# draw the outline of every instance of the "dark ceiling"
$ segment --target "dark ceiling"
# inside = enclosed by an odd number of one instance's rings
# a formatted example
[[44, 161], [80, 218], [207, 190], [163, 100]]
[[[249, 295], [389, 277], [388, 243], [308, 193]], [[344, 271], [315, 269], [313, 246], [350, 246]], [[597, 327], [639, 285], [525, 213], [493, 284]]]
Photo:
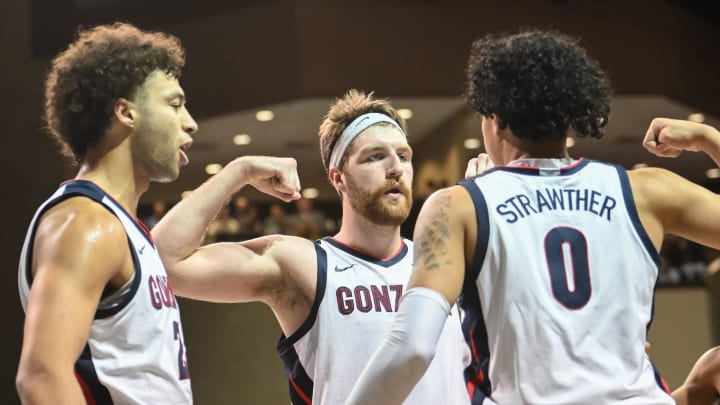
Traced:
[[[113, 21], [131, 21], [136, 24], [150, 29], [185, 20], [196, 19], [230, 10], [246, 7], [264, 0], [205, 0], [201, 1], [187, 0], [31, 0], [32, 36], [33, 54], [37, 57], [49, 57], [69, 43], [78, 26], [86, 26]], [[659, 0], [671, 4], [678, 9], [687, 11], [716, 26], [720, 25], [720, 3], [716, 0]], [[574, 0], [544, 0], [549, 6], [566, 7]], [[408, 3], [442, 4], [442, 0], [403, 0]], [[601, 4], [601, 0], [593, 0]]]
[[[462, 91], [463, 73], [470, 42], [483, 34], [529, 27], [550, 28], [579, 37], [581, 42], [609, 73], [620, 106], [639, 105], [643, 110], [620, 108], [611, 113], [611, 125], [623, 133], [610, 134], [609, 139], [623, 138], [619, 155], [607, 140], [590, 149], [595, 157], [614, 157], [628, 168], [647, 155], [634, 143], [651, 116], [676, 113], [675, 118], [686, 118], [678, 112], [696, 111], [720, 118], [720, 80], [716, 79], [720, 58], [715, 46], [720, 38], [718, 2], [667, 0], [516, 0], [501, 1], [459, 0], [375, 0], [353, 1], [327, 0], [30, 0], [31, 56], [46, 69], [47, 59], [71, 41], [78, 27], [117, 21], [129, 21], [141, 27], [169, 32], [181, 38], [188, 52], [188, 62], [181, 81], [189, 97], [189, 108], [201, 125], [190, 163], [180, 180], [172, 185], [154, 185], [144, 198], [164, 198], [161, 193], [172, 193], [173, 198], [205, 179], [204, 166], [215, 158], [222, 162], [237, 154], [254, 153], [298, 156], [309, 185], [326, 187], [314, 146], [299, 150], [291, 145], [314, 145], [317, 126], [328, 103], [351, 87], [376, 91], [379, 96], [408, 101], [408, 105], [424, 105], [419, 114], [435, 117], [435, 121], [409, 125], [417, 140], [426, 136], [419, 129], [432, 131], [449, 117], [430, 113], [445, 108], [428, 104], [428, 100], [458, 97]], [[293, 110], [294, 119], [279, 120], [254, 130], [260, 141], [245, 149], [232, 149], [226, 138], [252, 124], [253, 111], [265, 107]], [[707, 160], [688, 159], [664, 164], [702, 182]], [[223, 128], [213, 124], [218, 120], [232, 124]], [[666, 104], [672, 109], [655, 108]]]

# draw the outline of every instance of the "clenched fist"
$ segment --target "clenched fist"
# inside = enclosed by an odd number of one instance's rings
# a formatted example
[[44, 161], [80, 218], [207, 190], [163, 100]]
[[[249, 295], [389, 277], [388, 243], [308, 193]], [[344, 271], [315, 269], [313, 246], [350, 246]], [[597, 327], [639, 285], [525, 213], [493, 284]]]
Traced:
[[263, 193], [273, 196], [287, 202], [301, 198], [300, 189], [300, 182], [297, 170], [297, 161], [293, 158], [287, 158], [263, 156], [243, 156], [238, 159], [245, 182], [251, 185]]

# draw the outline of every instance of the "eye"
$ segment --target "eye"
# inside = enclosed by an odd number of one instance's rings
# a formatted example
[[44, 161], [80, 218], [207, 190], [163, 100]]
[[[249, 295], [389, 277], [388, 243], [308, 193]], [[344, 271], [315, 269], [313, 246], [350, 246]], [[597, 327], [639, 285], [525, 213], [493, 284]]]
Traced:
[[369, 161], [378, 161], [383, 159], [384, 158], [384, 154], [378, 153], [377, 153], [370, 155], [368, 158]]
[[412, 157], [413, 155], [412, 150], [402, 148], [402, 149], [397, 150], [397, 155], [400, 161], [405, 162], [410, 162], [412, 161]]

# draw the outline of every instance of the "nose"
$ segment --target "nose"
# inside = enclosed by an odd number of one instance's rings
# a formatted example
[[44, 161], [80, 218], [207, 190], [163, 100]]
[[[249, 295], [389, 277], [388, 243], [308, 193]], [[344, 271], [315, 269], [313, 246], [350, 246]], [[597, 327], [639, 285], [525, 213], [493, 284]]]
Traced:
[[182, 125], [183, 130], [187, 133], [191, 135], [195, 134], [196, 133], [198, 129], [198, 125], [192, 117], [188, 111], [186, 115], [183, 120]]
[[403, 176], [403, 171], [402, 162], [398, 155], [393, 155], [390, 160], [391, 164], [388, 169], [386, 177], [390, 179], [398, 179]]

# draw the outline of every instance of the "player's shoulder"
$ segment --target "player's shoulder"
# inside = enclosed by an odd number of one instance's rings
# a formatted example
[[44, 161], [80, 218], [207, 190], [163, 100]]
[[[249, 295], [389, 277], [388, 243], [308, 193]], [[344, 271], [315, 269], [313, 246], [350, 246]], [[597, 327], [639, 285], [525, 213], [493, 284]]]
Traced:
[[690, 397], [699, 398], [707, 398], [707, 402], [717, 400], [720, 375], [720, 346], [716, 346], [705, 352], [697, 361], [694, 365], [682, 386], [673, 392], [673, 396], [679, 404], [683, 404], [688, 403]]
[[300, 237], [285, 235], [269, 235], [242, 242], [241, 244], [259, 254], [270, 258], [276, 262], [283, 270], [295, 272], [302, 271], [308, 268], [313, 269], [312, 263], [316, 260], [316, 245], [313, 241]]
[[463, 185], [459, 184], [435, 190], [429, 197], [424, 204], [438, 204], [444, 206], [444, 205], [459, 204], [464, 204], [470, 201], [470, 191]]
[[696, 368], [699, 368], [703, 373], [705, 375], [710, 378], [715, 376], [720, 375], [720, 346], [716, 346], [706, 351], [702, 356], [701, 356], [696, 365]]
[[[126, 231], [119, 219], [105, 207], [89, 199], [73, 197], [50, 208], [41, 218], [35, 234], [33, 255], [37, 274], [81, 274], [84, 280], [98, 280], [103, 283], [117, 273], [127, 261], [129, 253]], [[44, 272], [44, 269], [55, 269], [50, 272]]]
[[126, 241], [126, 233], [120, 220], [106, 207], [99, 203], [88, 198], [80, 197], [74, 197], [63, 201], [49, 208], [41, 217], [38, 228], [38, 236], [48, 233], [52, 233], [60, 239], [67, 237], [72, 241], [79, 243], [87, 242], [101, 245], [105, 243], [113, 244]]
[[454, 230], [459, 231], [462, 227], [467, 231], [471, 229], [476, 222], [476, 209], [475, 204], [469, 190], [460, 185], [454, 185], [446, 188], [440, 189], [432, 193], [424, 203], [420, 211], [415, 229], [415, 242], [421, 243], [418, 238], [418, 229], [422, 229], [424, 234], [428, 235], [440, 233], [444, 234]]
[[700, 187], [678, 174], [666, 169], [653, 167], [627, 171], [629, 180], [636, 203], [645, 200], [650, 202], [652, 206], [659, 205], [663, 207], [670, 206], [676, 207], [687, 203], [687, 197], [695, 194], [690, 192]]
[[647, 168], [642, 168], [627, 170], [628, 176], [631, 182], [644, 181], [664, 181], [669, 178], [681, 177], [680, 176], [667, 169], [662, 168], [658, 167], [645, 167]]
[[462, 217], [466, 215], [474, 214], [474, 206], [471, 194], [471, 190], [462, 185], [456, 185], [440, 189], [431, 194], [424, 205], [435, 211], [444, 213], [450, 217]]

